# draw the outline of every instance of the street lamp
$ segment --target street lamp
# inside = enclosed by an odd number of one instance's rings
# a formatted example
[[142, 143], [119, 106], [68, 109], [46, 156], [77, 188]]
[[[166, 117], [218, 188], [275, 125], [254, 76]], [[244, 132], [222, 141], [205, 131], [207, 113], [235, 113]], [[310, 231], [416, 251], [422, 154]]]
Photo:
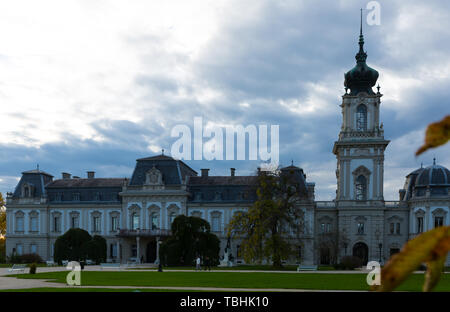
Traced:
[[379, 262], [380, 264], [382, 260], [381, 259], [382, 244], [383, 243], [380, 243], [378, 244], [379, 250]]

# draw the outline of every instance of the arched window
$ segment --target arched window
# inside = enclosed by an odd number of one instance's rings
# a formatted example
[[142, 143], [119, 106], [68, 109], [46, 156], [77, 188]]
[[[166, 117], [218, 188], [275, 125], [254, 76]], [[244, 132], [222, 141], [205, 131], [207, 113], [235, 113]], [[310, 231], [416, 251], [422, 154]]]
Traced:
[[366, 200], [367, 196], [367, 184], [366, 177], [362, 175], [360, 175], [356, 180], [356, 200]]
[[367, 129], [367, 109], [365, 105], [362, 104], [357, 107], [356, 120], [356, 127], [357, 131], [366, 131]]

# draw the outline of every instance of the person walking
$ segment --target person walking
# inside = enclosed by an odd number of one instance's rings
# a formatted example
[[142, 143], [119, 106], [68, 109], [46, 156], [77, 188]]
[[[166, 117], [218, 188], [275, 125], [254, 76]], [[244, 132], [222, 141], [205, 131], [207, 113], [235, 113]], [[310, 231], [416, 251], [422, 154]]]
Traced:
[[201, 269], [201, 259], [199, 255], [196, 260], [196, 271], [202, 270]]

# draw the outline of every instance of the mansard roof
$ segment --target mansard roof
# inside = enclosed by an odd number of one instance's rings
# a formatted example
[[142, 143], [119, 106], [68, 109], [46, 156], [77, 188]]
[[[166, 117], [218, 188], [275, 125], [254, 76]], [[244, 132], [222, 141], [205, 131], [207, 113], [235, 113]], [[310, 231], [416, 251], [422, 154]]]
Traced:
[[47, 188], [87, 188], [110, 187], [121, 187], [127, 179], [125, 178], [72, 178], [68, 179], [59, 179], [54, 181], [47, 185]]
[[129, 185], [133, 186], [142, 185], [145, 183], [147, 170], [148, 171], [154, 167], [161, 171], [163, 183], [167, 185], [176, 185], [183, 184], [187, 176], [196, 176], [197, 172], [188, 166], [183, 162], [181, 160], [177, 160], [169, 156], [168, 156], [162, 154], [160, 155], [138, 159], [132, 176]]
[[45, 172], [41, 171], [37, 169], [22, 172], [22, 176], [13, 193], [13, 198], [17, 198], [21, 196], [22, 188], [27, 185], [32, 187], [32, 192], [31, 197], [40, 197], [45, 196], [46, 193], [45, 186], [52, 182], [53, 176]]

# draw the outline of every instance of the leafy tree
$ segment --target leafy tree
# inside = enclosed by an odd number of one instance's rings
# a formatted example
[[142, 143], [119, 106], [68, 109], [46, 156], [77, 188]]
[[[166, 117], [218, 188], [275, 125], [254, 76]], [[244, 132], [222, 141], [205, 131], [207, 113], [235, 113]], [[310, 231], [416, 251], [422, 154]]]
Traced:
[[211, 264], [217, 264], [219, 258], [220, 242], [217, 236], [210, 232], [210, 225], [206, 220], [196, 217], [190, 217], [182, 215], [178, 215], [174, 220], [171, 226], [172, 236], [161, 244], [160, 252], [160, 256], [165, 265], [192, 265], [196, 257], [199, 256], [203, 258], [207, 256], [210, 258]]
[[303, 200], [307, 199], [307, 194], [305, 189], [301, 186], [296, 173], [292, 170], [285, 171], [281, 170], [273, 170], [271, 171], [263, 171], [256, 177], [254, 186], [256, 190], [257, 199], [251, 207], [245, 212], [239, 212], [235, 214], [230, 222], [228, 229], [228, 235], [242, 239], [241, 246], [241, 251], [246, 262], [256, 262], [261, 263], [264, 257], [270, 259], [274, 267], [282, 267], [282, 260], [295, 253], [294, 243], [295, 239], [299, 240], [304, 230], [304, 219], [303, 212], [298, 208], [298, 204]]
[[6, 241], [4, 237], [1, 237], [0, 240], [0, 263], [2, 263], [6, 262]]
[[93, 237], [86, 231], [82, 229], [77, 228], [73, 229], [69, 229], [66, 233], [56, 239], [54, 258], [55, 262], [61, 263], [64, 260], [71, 260], [78, 261], [90, 259], [98, 263], [105, 261], [107, 252], [106, 241], [103, 237], [96, 235]]
[[82, 245], [82, 251], [86, 258], [92, 260], [97, 264], [101, 263], [106, 261], [107, 247], [106, 241], [103, 237], [98, 235], [94, 235], [91, 240], [90, 240], [86, 242]]
[[0, 194], [0, 237], [6, 234], [6, 212], [4, 208], [5, 203], [1, 191]]

